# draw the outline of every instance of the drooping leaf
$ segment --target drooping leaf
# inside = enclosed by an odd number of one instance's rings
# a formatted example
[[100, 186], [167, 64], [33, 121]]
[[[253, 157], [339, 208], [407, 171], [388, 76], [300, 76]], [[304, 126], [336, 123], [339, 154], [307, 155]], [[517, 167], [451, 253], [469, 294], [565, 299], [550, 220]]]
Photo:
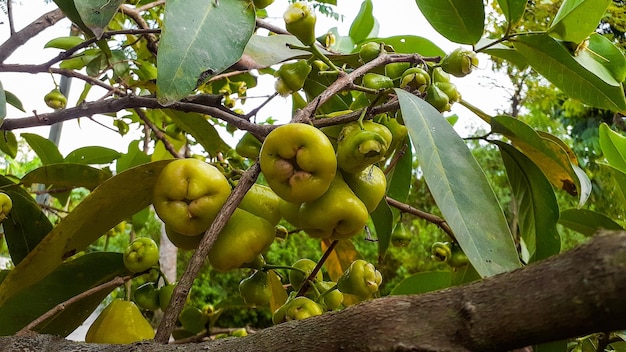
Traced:
[[378, 248], [378, 254], [379, 262], [382, 262], [386, 252], [388, 250], [391, 239], [391, 235], [393, 228], [393, 214], [387, 202], [383, 199], [376, 208], [370, 215], [376, 231]]
[[74, 0], [54, 0], [55, 4], [59, 7], [69, 20], [82, 30], [86, 35], [88, 37], [94, 37], [94, 33], [92, 31], [83, 21], [75, 5]]
[[21, 133], [20, 137], [21, 136], [29, 145], [41, 160], [43, 165], [45, 165], [64, 162], [64, 159], [57, 147], [53, 142], [48, 139], [33, 133]]
[[445, 52], [430, 40], [419, 36], [409, 35], [400, 35], [381, 38], [372, 38], [371, 41], [384, 43], [393, 47], [394, 51], [397, 53], [417, 53], [423, 56], [445, 56]]
[[66, 36], [64, 37], [58, 37], [51, 40], [47, 42], [44, 46], [44, 48], [54, 48], [63, 50], [67, 50], [72, 48], [82, 43], [83, 39], [78, 36]]
[[559, 222], [562, 225], [570, 229], [578, 232], [586, 236], [593, 236], [598, 231], [603, 229], [608, 230], [613, 230], [624, 231], [623, 227], [618, 224], [613, 220], [604, 214], [592, 210], [584, 209], [566, 209], [561, 212]]
[[22, 261], [39, 243], [52, 229], [52, 225], [32, 196], [22, 188], [7, 178], [0, 176], [0, 183], [3, 192], [7, 193], [12, 200], [12, 209], [7, 218], [2, 223], [4, 234], [12, 261], [16, 265]]
[[158, 71], [157, 86], [157, 96], [160, 102], [166, 104], [179, 100], [192, 92], [198, 84], [221, 72], [239, 60], [255, 26], [255, 17], [254, 8], [247, 1], [233, 0], [207, 1], [203, 0], [175, 0], [166, 2], [164, 18], [164, 30], [161, 37], [157, 62]]
[[520, 69], [524, 69], [528, 66], [528, 62], [526, 60], [515, 48], [507, 46], [501, 43], [494, 43], [495, 40], [486, 38], [482, 38], [477, 45], [477, 50], [498, 58], [503, 59], [515, 65]]
[[92, 192], [50, 232], [11, 272], [0, 285], [0, 305], [5, 303], [7, 299], [17, 294], [27, 287], [37, 282], [49, 274], [66, 259], [82, 250], [120, 222], [149, 205], [152, 201], [152, 188], [157, 177], [162, 169], [170, 161], [162, 161], [136, 167], [125, 171], [111, 178], [99, 186]]
[[269, 284], [271, 291], [271, 296], [269, 304], [270, 306], [270, 311], [273, 312], [275, 311], [287, 301], [288, 296], [279, 276], [274, 270], [269, 270], [268, 273]]
[[540, 135], [529, 126], [519, 120], [506, 116], [497, 116], [492, 119], [492, 132], [501, 134], [505, 136], [540, 168], [553, 185], [568, 192], [572, 195], [579, 195], [581, 204], [586, 201], [587, 193], [585, 197], [586, 190], [582, 187], [581, 180], [576, 172], [568, 154], [561, 146], [550, 139], [545, 138]]
[[578, 44], [587, 38], [595, 30], [612, 0], [565, 0], [561, 5], [550, 26], [548, 33], [552, 36], [561, 40]]
[[423, 100], [403, 90], [396, 89], [400, 104], [401, 111], [425, 179], [433, 196], [445, 219], [453, 231], [461, 247], [478, 273], [484, 277], [519, 268], [520, 264], [513, 239], [503, 212], [483, 171], [461, 138], [437, 110]]
[[27, 186], [35, 183], [68, 188], [84, 187], [90, 190], [92, 190], [112, 176], [110, 171], [96, 168], [81, 164], [61, 163], [63, 164], [52, 164], [43, 166], [27, 173], [22, 179], [22, 183]]
[[3, 131], [0, 135], [0, 151], [8, 155], [9, 157], [14, 158], [17, 156], [18, 143], [14, 133], [11, 131]]
[[450, 287], [452, 284], [452, 275], [450, 271], [429, 271], [427, 272], [420, 272], [407, 277], [401, 281], [391, 290], [390, 295], [400, 295], [421, 294], [438, 290]]
[[609, 164], [622, 172], [626, 173], [626, 137], [612, 130], [606, 123], [602, 123], [599, 128], [599, 141], [602, 152]]
[[[117, 276], [130, 274], [124, 266], [121, 253], [99, 252], [93, 252], [79, 257], [61, 265], [42, 280], [22, 291], [19, 295], [15, 295], [3, 304], [0, 309], [0, 336], [12, 335], [31, 322], [57, 305], [89, 289], [109, 281]], [[111, 287], [107, 289], [98, 291], [68, 306], [62, 311], [41, 323], [32, 331], [66, 337], [79, 326], [95, 309], [99, 304], [115, 287]]]
[[497, 0], [502, 12], [512, 28], [522, 17], [526, 8], [527, 0]]
[[302, 50], [289, 48], [288, 45], [294, 45], [299, 46], [303, 44], [293, 35], [282, 35], [281, 34], [268, 36], [252, 35], [244, 50], [244, 54], [256, 63], [257, 67], [268, 67], [290, 59], [306, 57], [312, 56], [309, 52]]
[[6, 103], [11, 105], [17, 109], [23, 112], [25, 112], [25, 110], [22, 103], [17, 96], [10, 92], [11, 91], [4, 90], [5, 95]]
[[73, 163], [89, 165], [98, 164], [109, 164], [120, 157], [122, 154], [112, 149], [100, 146], [89, 146], [79, 148], [69, 153], [65, 158], [65, 162], [69, 163]]
[[91, 29], [97, 39], [101, 38], [104, 32], [104, 30], [115, 14], [120, 5], [125, 1], [123, 0], [73, 0], [77, 11], [85, 25]]
[[212, 156], [216, 156], [219, 151], [223, 152], [232, 148], [225, 142], [223, 140], [213, 125], [204, 117], [200, 114], [196, 113], [187, 113], [169, 109], [164, 111], [175, 123], [179, 127], [184, 131], [192, 135], [197, 142], [203, 146], [204, 150]]
[[432, 27], [443, 36], [453, 42], [464, 44], [476, 44], [482, 36], [484, 28], [485, 10], [485, 6], [482, 0], [416, 0], [418, 7]]
[[[350, 240], [339, 240], [332, 253], [328, 257], [324, 264], [325, 267], [331, 281], [337, 281], [344, 272], [349, 267], [352, 262], [358, 259], [362, 259], [361, 255]], [[328, 249], [332, 242], [326, 238], [321, 241], [321, 247], [323, 253]]]
[[521, 53], [533, 68], [556, 86], [571, 97], [591, 106], [616, 111], [626, 111], [626, 102], [622, 85], [616, 83], [615, 79], [605, 81], [579, 63], [565, 45], [545, 34], [519, 35], [513, 43], [516, 50]]
[[499, 147], [507, 174], [518, 213], [519, 232], [527, 247], [530, 255], [530, 261], [537, 261], [559, 253], [561, 242], [556, 226], [559, 216], [558, 204], [552, 186], [540, 169], [526, 156], [512, 146], [503, 142], [495, 141], [494, 143]]
[[375, 20], [373, 14], [373, 5], [371, 0], [364, 0], [361, 4], [360, 9], [355, 18], [349, 30], [349, 35], [354, 43], [360, 43], [369, 37], [375, 35], [370, 35], [375, 25]]

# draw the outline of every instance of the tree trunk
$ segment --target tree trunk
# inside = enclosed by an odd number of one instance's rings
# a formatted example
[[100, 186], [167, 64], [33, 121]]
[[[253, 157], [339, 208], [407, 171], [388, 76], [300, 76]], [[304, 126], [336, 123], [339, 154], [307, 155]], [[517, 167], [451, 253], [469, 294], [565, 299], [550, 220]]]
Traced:
[[139, 343], [132, 345], [88, 345], [42, 335], [0, 338], [1, 351], [237, 351], [491, 351], [504, 351], [539, 343], [563, 339], [601, 331], [612, 331], [626, 328], [626, 299], [626, 232], [599, 234], [581, 247], [527, 267], [466, 285], [421, 295], [393, 296], [373, 300], [335, 312], [312, 318], [280, 324], [246, 337], [183, 345], [160, 345], [150, 342]]

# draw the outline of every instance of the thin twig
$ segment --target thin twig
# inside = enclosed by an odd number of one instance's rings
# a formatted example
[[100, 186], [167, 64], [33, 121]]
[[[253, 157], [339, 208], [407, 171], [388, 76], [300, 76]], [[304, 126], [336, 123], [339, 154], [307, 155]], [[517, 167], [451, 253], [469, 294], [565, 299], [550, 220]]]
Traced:
[[6, 2], [7, 6], [7, 12], [9, 25], [10, 31], [10, 36], [12, 36], [16, 33], [15, 31], [15, 27], [14, 23], [13, 14], [12, 2], [11, 0], [7, 0]]
[[[126, 14], [135, 21], [136, 24], [142, 29], [150, 29], [149, 25], [144, 19], [141, 14], [142, 10], [134, 9], [127, 5], [122, 5], [120, 8], [121, 11]], [[147, 46], [151, 53], [156, 56], [158, 49], [158, 40], [155, 35], [150, 33], [145, 35], [147, 42]], [[154, 3], [148, 4], [153, 5]]]
[[173, 157], [180, 159], [184, 157], [178, 153], [178, 152], [175, 148], [166, 137], [166, 135], [160, 130], [158, 128], [147, 116], [144, 111], [139, 108], [134, 108], [134, 110], [144, 123], [144, 124], [150, 128], [154, 134], [156, 138], [162, 142], [164, 146], [170, 153]]
[[339, 240], [333, 240], [324, 253], [321, 259], [317, 263], [311, 273], [303, 283], [298, 291], [296, 296], [303, 296], [308, 289], [310, 282], [315, 279], [317, 274], [332, 252], [337, 245]]
[[67, 308], [68, 306], [96, 293], [107, 289], [117, 287], [132, 279], [132, 276], [119, 277], [119, 276], [111, 280], [87, 290], [59, 304], [27, 325], [16, 333], [15, 335], [22, 335], [26, 334], [43, 322], [48, 319]]
[[454, 233], [445, 220], [433, 214], [428, 213], [396, 200], [386, 195], [386, 200], [389, 205], [394, 207], [398, 209], [402, 212], [411, 214], [423, 219], [436, 225], [439, 227], [454, 240], [456, 240]]

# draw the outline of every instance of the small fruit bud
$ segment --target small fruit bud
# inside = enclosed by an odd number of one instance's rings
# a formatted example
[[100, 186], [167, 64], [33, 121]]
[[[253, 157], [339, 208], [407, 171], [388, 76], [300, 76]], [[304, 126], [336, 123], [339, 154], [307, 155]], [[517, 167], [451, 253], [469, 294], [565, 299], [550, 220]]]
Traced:
[[451, 53], [442, 59], [441, 63], [441, 67], [444, 71], [457, 77], [463, 77], [471, 73], [472, 69], [478, 65], [478, 59], [475, 52], [461, 48], [457, 48]]
[[304, 45], [312, 45], [315, 41], [315, 31], [316, 17], [314, 12], [305, 2], [297, 2], [290, 5], [283, 15], [287, 31], [298, 38]]

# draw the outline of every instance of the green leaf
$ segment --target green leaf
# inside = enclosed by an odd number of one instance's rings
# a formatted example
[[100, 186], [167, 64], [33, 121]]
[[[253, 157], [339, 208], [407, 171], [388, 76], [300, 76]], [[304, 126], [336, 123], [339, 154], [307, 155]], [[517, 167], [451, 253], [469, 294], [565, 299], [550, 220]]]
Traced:
[[15, 158], [17, 154], [18, 144], [15, 135], [12, 131], [3, 131], [0, 137], [0, 151], [6, 154], [11, 158]]
[[139, 145], [140, 141], [136, 140], [129, 143], [127, 153], [122, 155], [116, 162], [116, 172], [120, 173], [130, 168], [151, 162], [151, 157], [139, 149]]
[[589, 181], [585, 174], [580, 175], [576, 172], [570, 156], [565, 149], [551, 139], [545, 138], [523, 122], [507, 116], [496, 116], [491, 120], [492, 132], [501, 134], [510, 139], [514, 146], [518, 148], [540, 168], [552, 184], [557, 187], [564, 190], [572, 195], [579, 195], [580, 199], [580, 204], [584, 204], [589, 195], [590, 191], [587, 186]]
[[443, 36], [453, 42], [472, 45], [477, 43], [482, 36], [484, 28], [485, 13], [484, 12], [485, 6], [482, 0], [416, 0], [418, 7], [432, 27]]
[[6, 94], [3, 88], [1, 81], [0, 82], [0, 125], [2, 125], [2, 123], [7, 114], [6, 105], [7, 103]]
[[192, 135], [197, 142], [202, 145], [205, 151], [215, 158], [218, 152], [223, 152], [232, 149], [226, 142], [224, 142], [215, 128], [203, 115], [196, 113], [187, 113], [179, 111], [166, 109], [165, 112], [174, 122], [179, 127], [184, 131]]
[[534, 352], [561, 352], [568, 351], [568, 340], [558, 340], [560, 341], [556, 341], [540, 344], [541, 345], [536, 345], [532, 347]]
[[207, 1], [203, 0], [174, 0], [166, 2], [163, 29], [157, 59], [158, 74], [157, 83], [157, 96], [160, 102], [166, 104], [179, 100], [189, 94], [201, 83], [229, 67], [240, 59], [255, 27], [255, 17], [254, 8], [248, 1], [234, 0]]
[[423, 56], [445, 56], [445, 51], [444, 51], [431, 41], [423, 37], [411, 35], [397, 35], [399, 36], [394, 36], [382, 38], [375, 38], [369, 39], [374, 42], [381, 42], [386, 44], [392, 46], [396, 53], [417, 53]]
[[119, 7], [125, 0], [73, 0], [78, 13], [86, 26], [91, 29], [97, 39], [101, 38], [105, 29], [117, 11]]
[[[107, 282], [118, 276], [129, 274], [123, 263], [122, 253], [96, 252], [84, 255], [61, 265], [49, 275], [42, 280], [24, 290], [18, 295], [13, 296], [0, 307], [0, 314], [3, 318], [0, 322], [0, 336], [12, 335], [31, 322], [57, 305], [89, 289]], [[56, 335], [66, 337], [79, 326], [96, 309], [99, 304], [115, 287], [111, 287], [90, 295], [68, 306], [62, 311], [41, 323], [33, 330], [39, 333]]]
[[421, 294], [447, 288], [452, 286], [452, 275], [450, 271], [431, 271], [427, 272], [420, 272], [407, 277], [401, 281], [391, 290], [390, 295], [400, 295]]
[[162, 169], [170, 161], [161, 161], [133, 168], [112, 177], [99, 186], [84, 199], [74, 210], [61, 220], [57, 226], [16, 266], [0, 285], [0, 305], [4, 304], [8, 299], [48, 275], [66, 259], [82, 250], [120, 222], [146, 207], [152, 202], [152, 189], [156, 179]]
[[83, 39], [78, 36], [67, 36], [55, 38], [47, 42], [44, 46], [44, 48], [55, 48], [59, 49], [66, 50], [70, 49], [82, 43]]
[[580, 50], [577, 59], [582, 65], [581, 58], [589, 58], [595, 61], [595, 64], [605, 68], [612, 77], [618, 82], [623, 82], [626, 78], [626, 58], [620, 49], [610, 40], [606, 37], [597, 33], [593, 33], [589, 38], [586, 48]]
[[88, 165], [97, 164], [109, 164], [120, 157], [122, 154], [112, 149], [104, 147], [98, 146], [88, 146], [79, 148], [69, 153], [65, 158], [65, 162], [70, 163], [76, 163]]
[[282, 35], [281, 34], [268, 36], [252, 35], [244, 50], [244, 55], [254, 61], [258, 67], [268, 67], [290, 59], [310, 57], [312, 53], [302, 50], [289, 48], [288, 45], [292, 45], [301, 46], [302, 44], [294, 35]]
[[560, 252], [561, 239], [556, 227], [559, 216], [558, 204], [552, 186], [539, 168], [526, 156], [509, 144], [498, 141], [493, 141], [500, 149], [501, 154], [507, 174], [518, 213], [519, 232], [527, 247], [530, 255], [530, 262], [547, 258]]
[[526, 8], [527, 0], [497, 0], [498, 3], [508, 23], [508, 26], [512, 28], [516, 24], [520, 21], [523, 15]]
[[55, 4], [59, 7], [69, 20], [72, 22], [83, 31], [85, 32], [86, 36], [90, 38], [95, 36], [92, 31], [83, 21], [81, 17], [76, 8], [74, 0], [54, 0]]
[[60, 163], [64, 162], [64, 159], [57, 147], [53, 142], [48, 139], [36, 134], [28, 133], [21, 133], [20, 136], [25, 139], [25, 140], [41, 160], [44, 165], [56, 163]]
[[349, 35], [354, 43], [360, 43], [369, 37], [373, 30], [375, 26], [375, 19], [373, 16], [373, 5], [371, 0], [364, 0], [361, 5], [360, 9], [349, 30]]
[[624, 173], [626, 173], [626, 137], [617, 132], [613, 131], [606, 123], [602, 123], [599, 128], [599, 139], [600, 147], [604, 156], [610, 165]]
[[[330, 75], [321, 75], [317, 73], [319, 72], [315, 67], [313, 69], [305, 81], [303, 89], [309, 102], [320, 94], [335, 81], [336, 77], [330, 77]], [[326, 114], [338, 111], [351, 110], [350, 104], [352, 103], [352, 96], [349, 94], [335, 94], [327, 102], [318, 107], [319, 111], [323, 114]]]
[[578, 44], [585, 40], [590, 34], [594, 32], [612, 0], [564, 0], [553, 20], [548, 32], [552, 36], [561, 40]]
[[568, 209], [561, 212], [559, 223], [560, 224], [570, 229], [589, 237], [594, 235], [598, 231], [603, 229], [610, 230], [617, 230], [624, 231], [623, 227], [607, 216], [601, 213], [592, 210], [584, 209]]
[[611, 79], [611, 82], [606, 81], [587, 69], [576, 60], [562, 42], [557, 41], [546, 34], [520, 35], [513, 42], [516, 50], [520, 52], [533, 68], [569, 96], [582, 102], [595, 107], [617, 111], [626, 111], [626, 102], [622, 85]]
[[24, 185], [28, 186], [34, 183], [50, 185], [57, 187], [65, 187], [70, 188], [83, 187], [92, 190], [112, 176], [111, 172], [107, 170], [103, 170], [80, 164], [60, 163], [62, 164], [52, 164], [43, 166], [27, 173], [21, 180]]
[[387, 175], [388, 181], [388, 187], [387, 195], [392, 198], [401, 202], [405, 202], [407, 201], [410, 189], [413, 170], [413, 158], [410, 138], [407, 137], [407, 147], [391, 172]]
[[379, 263], [383, 259], [386, 252], [388, 250], [391, 238], [391, 234], [393, 229], [393, 214], [387, 202], [383, 199], [378, 205], [376, 209], [370, 214], [372, 222], [375, 228], [378, 242], [378, 251]]
[[528, 62], [526, 60], [518, 51], [511, 47], [504, 45], [500, 43], [493, 44], [495, 40], [486, 38], [482, 38], [477, 45], [477, 51], [485, 53], [490, 55], [507, 61], [513, 64], [522, 70], [528, 66]]
[[612, 177], [609, 181], [607, 187], [603, 190], [607, 199], [611, 199], [615, 205], [616, 210], [622, 212], [626, 211], [625, 207], [626, 203], [626, 173], [623, 172], [609, 165], [600, 163], [602, 164], [598, 164], [602, 172], [609, 174]]
[[500, 205], [482, 170], [468, 148], [449, 123], [432, 106], [416, 96], [400, 89], [396, 89], [405, 123], [426, 181], [433, 196], [445, 219], [453, 231], [461, 247], [478, 273], [483, 277], [489, 276], [515, 269], [521, 266], [512, 236]]
[[6, 103], [10, 104], [11, 105], [19, 110], [23, 112], [25, 112], [25, 110], [22, 103], [17, 96], [10, 92], [6, 90], [4, 91], [5, 95]]
[[3, 192], [6, 192], [12, 200], [13, 207], [7, 218], [2, 224], [4, 230], [4, 234], [12, 260], [15, 265], [19, 264], [39, 243], [52, 229], [52, 225], [32, 196], [21, 187], [12, 182], [10, 179], [0, 176], [0, 182]]

